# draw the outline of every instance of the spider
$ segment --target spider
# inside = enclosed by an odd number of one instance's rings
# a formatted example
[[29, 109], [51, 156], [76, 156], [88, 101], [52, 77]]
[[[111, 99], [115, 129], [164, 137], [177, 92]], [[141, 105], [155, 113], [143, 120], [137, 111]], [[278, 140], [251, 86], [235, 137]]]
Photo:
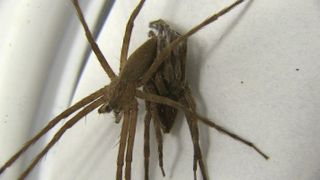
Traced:
[[[199, 136], [198, 121], [216, 129], [220, 132], [225, 134], [251, 147], [267, 160], [268, 156], [259, 149], [252, 143], [216, 124], [208, 119], [198, 115], [192, 94], [185, 79], [186, 39], [203, 27], [211, 23], [228, 12], [239, 4], [244, 0], [238, 0], [193, 28], [183, 35], [181, 35], [173, 30], [162, 20], [155, 21], [150, 24], [154, 31], [150, 31], [150, 38], [144, 43], [128, 58], [128, 50], [134, 21], [146, 0], [141, 0], [132, 13], [128, 21], [123, 41], [120, 58], [120, 72], [117, 76], [109, 65], [106, 59], [92, 36], [79, 5], [78, 0], [72, 0], [81, 23], [85, 31], [88, 40], [101, 66], [111, 80], [111, 83], [89, 95], [64, 111], [52, 120], [35, 136], [29, 141], [0, 168], [0, 175], [24, 152], [42, 136], [63, 119], [79, 111], [62, 126], [56, 133], [49, 143], [45, 147], [35, 158], [27, 168], [20, 176], [19, 179], [24, 179], [50, 149], [55, 145], [65, 132], [78, 122], [85, 116], [97, 108], [99, 113], [106, 113], [113, 112], [116, 117], [116, 123], [122, 122], [122, 128], [120, 134], [119, 151], [118, 153], [116, 179], [119, 180], [124, 176], [126, 180], [131, 180], [131, 168], [138, 110], [138, 103], [136, 98], [144, 99], [146, 104], [144, 158], [145, 160], [145, 179], [149, 179], [149, 129], [151, 118], [154, 122], [158, 146], [159, 164], [161, 171], [165, 175], [163, 168], [162, 137], [163, 133], [169, 133], [176, 117], [176, 110], [182, 110], [185, 114], [191, 135], [194, 151], [193, 170], [195, 180], [197, 170], [199, 165], [203, 179], [207, 180], [208, 176], [206, 170], [199, 143]], [[122, 169], [125, 164], [124, 175]], [[170, 66], [175, 70], [170, 71]], [[143, 90], [138, 89], [143, 86]]]

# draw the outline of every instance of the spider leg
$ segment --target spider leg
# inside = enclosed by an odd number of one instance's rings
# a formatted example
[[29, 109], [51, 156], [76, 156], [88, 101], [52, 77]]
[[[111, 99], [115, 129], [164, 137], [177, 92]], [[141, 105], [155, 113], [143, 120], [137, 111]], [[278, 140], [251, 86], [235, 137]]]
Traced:
[[187, 121], [191, 135], [193, 145], [194, 149], [193, 169], [194, 175], [194, 180], [198, 179], [197, 178], [197, 173], [196, 175], [197, 169], [197, 163], [201, 164], [200, 167], [203, 177], [204, 180], [207, 180], [207, 176], [206, 173], [202, 173], [206, 171], [203, 168], [204, 163], [203, 163], [201, 150], [199, 144], [199, 136], [198, 127], [195, 121], [196, 120], [190, 117], [192, 117], [189, 112], [188, 114], [187, 112], [186, 117]]
[[264, 158], [267, 160], [269, 159], [269, 156], [267, 155], [254, 144], [248, 140], [245, 139], [239, 136], [234, 133], [231, 132], [225, 128], [213, 122], [208, 119], [197, 115], [198, 120], [199, 119], [205, 124], [209, 126], [214, 128], [220, 132], [225, 134], [236, 140], [241, 142], [252, 148]]
[[144, 125], [144, 158], [145, 176], [145, 180], [149, 180], [149, 167], [150, 149], [150, 127], [151, 117], [150, 106], [150, 102], [145, 101], [146, 115], [145, 114]]
[[[160, 119], [157, 109], [157, 104], [148, 102], [149, 101], [145, 101], [146, 105], [146, 109], [149, 114], [150, 112], [154, 123], [154, 126], [156, 137], [158, 148], [158, 152], [159, 166], [163, 176], [165, 176], [165, 172], [163, 166], [163, 139], [161, 130]], [[150, 86], [149, 87], [145, 86], [143, 89], [144, 92], [153, 93], [155, 93], [154, 89]]]
[[214, 14], [193, 28], [183, 35], [179, 37], [173, 41], [166, 47], [164, 48], [160, 54], [159, 53], [153, 63], [145, 74], [140, 83], [142, 85], [146, 84], [149, 80], [149, 79], [153, 77], [155, 73], [163, 62], [164, 61], [169, 58], [167, 58], [171, 53], [174, 48], [175, 48], [182, 42], [198, 31], [202, 28], [218, 19], [218, 18], [227, 13], [236, 6], [244, 1], [245, 0], [238, 0], [234, 2], [234, 3], [218, 12], [219, 13]]
[[128, 133], [128, 129], [130, 121], [130, 115], [129, 111], [124, 111], [124, 117], [121, 131], [119, 147], [118, 155], [117, 160], [117, 166], [116, 179], [118, 180], [122, 180], [122, 169], [124, 162], [124, 155], [126, 147]]
[[86, 36], [88, 41], [91, 46], [92, 49], [96, 55], [98, 60], [105, 71], [111, 80], [115, 78], [116, 76], [107, 61], [100, 49], [98, 45], [95, 41], [91, 32], [87, 24], [79, 4], [78, 0], [72, 0], [72, 4], [73, 3], [80, 21], [85, 31]]
[[270, 158], [255, 145], [251, 142], [229, 131], [225, 128], [213, 122], [206, 118], [199, 115], [192, 109], [186, 107], [179, 103], [168, 98], [149, 93], [143, 92], [140, 90], [136, 90], [136, 97], [152, 102], [166, 105], [179, 109], [183, 110], [186, 113], [190, 113], [202, 122], [207, 125], [214, 128], [220, 132], [225, 134], [236, 140], [237, 140], [243, 143], [252, 148], [264, 158], [266, 159], [266, 160]]
[[[202, 174], [203, 180], [207, 180], [208, 178], [207, 172], [205, 166], [202, 156], [201, 147], [200, 149], [199, 140], [199, 134], [198, 121], [195, 117], [194, 119], [191, 113], [186, 113], [186, 117], [189, 127], [194, 147], [194, 179], [196, 180], [197, 162], [199, 163], [200, 169]], [[188, 88], [184, 94], [184, 96], [180, 101], [180, 102], [195, 111], [196, 107], [196, 105], [189, 89]]]
[[67, 117], [76, 111], [90, 103], [98, 98], [103, 95], [104, 90], [105, 92], [105, 87], [104, 87], [84, 98], [75, 104], [64, 111], [53, 119], [37, 134], [34, 137], [24, 144], [22, 148], [17, 152], [2, 166], [0, 170], [0, 174], [1, 174], [19, 158], [29, 147], [37, 141], [52, 128], [63, 119]]
[[25, 178], [38, 163], [41, 159], [62, 136], [66, 131], [74, 125], [81, 119], [89, 113], [98, 107], [103, 104], [104, 101], [103, 98], [99, 98], [84, 108], [72, 118], [64, 124], [54, 136], [51, 140], [46, 146], [35, 158], [25, 171], [22, 173], [18, 179], [21, 180], [25, 179]]
[[134, 26], [134, 22], [142, 7], [145, 1], [146, 0], [141, 0], [137, 6], [136, 7], [131, 14], [129, 19], [127, 23], [125, 32], [122, 45], [120, 59], [120, 73], [125, 64], [128, 56], [128, 52], [130, 41], [131, 36], [133, 27]]
[[160, 124], [160, 119], [156, 110], [157, 108], [155, 103], [150, 103], [151, 108], [150, 108], [153, 120], [154, 120], [154, 127], [156, 135], [156, 138], [158, 146], [158, 150], [159, 166], [161, 170], [163, 176], [165, 176], [165, 172], [163, 166], [163, 139]]
[[129, 130], [128, 143], [126, 155], [126, 161], [125, 174], [125, 178], [126, 180], [130, 180], [131, 178], [131, 170], [132, 156], [133, 152], [134, 142], [136, 131], [137, 116], [138, 110], [138, 104], [136, 100], [135, 100], [130, 109], [130, 125]]

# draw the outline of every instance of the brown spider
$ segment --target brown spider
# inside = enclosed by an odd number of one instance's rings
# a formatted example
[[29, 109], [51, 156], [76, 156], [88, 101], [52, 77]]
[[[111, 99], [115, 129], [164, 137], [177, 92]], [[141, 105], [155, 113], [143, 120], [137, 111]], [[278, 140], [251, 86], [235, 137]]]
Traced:
[[[126, 180], [131, 180], [131, 166], [137, 119], [138, 105], [136, 98], [140, 98], [146, 100], [145, 131], [145, 142], [144, 146], [145, 166], [145, 179], [149, 179], [149, 132], [151, 119], [153, 119], [157, 138], [159, 158], [159, 165], [164, 176], [162, 154], [162, 133], [169, 133], [176, 117], [177, 109], [182, 110], [185, 114], [191, 135], [194, 149], [194, 160], [193, 165], [194, 177], [196, 180], [196, 172], [199, 165], [204, 180], [208, 179], [200, 149], [199, 140], [198, 120], [239, 141], [253, 148], [266, 159], [269, 158], [252, 143], [228, 131], [224, 128], [197, 114], [196, 107], [191, 93], [185, 78], [186, 42], [187, 38], [194, 34], [203, 27], [214, 21], [242, 2], [244, 0], [238, 0], [218, 13], [213, 15], [183, 35], [180, 35], [171, 29], [164, 21], [160, 20], [152, 22], [151, 27], [155, 30], [150, 32], [150, 38], [143, 44], [128, 58], [128, 49], [134, 20], [139, 13], [145, 1], [141, 0], [132, 13], [127, 24], [122, 46], [120, 60], [120, 72], [117, 76], [109, 65], [93, 38], [84, 18], [77, 0], [72, 0], [77, 12], [80, 20], [85, 30], [87, 38], [102, 67], [111, 80], [111, 83], [79, 101], [50, 121], [48, 125], [29, 141], [12, 157], [0, 168], [0, 175], [24, 152], [41, 137], [45, 134], [60, 121], [79, 110], [80, 111], [76, 114], [63, 125], [40, 153], [35, 158], [25, 171], [20, 175], [19, 179], [24, 179], [42, 158], [61, 137], [64, 133], [81, 119], [93, 110], [98, 108], [99, 113], [113, 112], [116, 116], [116, 122], [118, 123], [122, 120], [122, 127], [120, 135], [119, 149], [117, 161], [117, 166], [116, 179], [119, 180], [124, 176]], [[123, 166], [125, 163], [125, 170], [123, 176]], [[143, 87], [143, 91], [137, 88]]]

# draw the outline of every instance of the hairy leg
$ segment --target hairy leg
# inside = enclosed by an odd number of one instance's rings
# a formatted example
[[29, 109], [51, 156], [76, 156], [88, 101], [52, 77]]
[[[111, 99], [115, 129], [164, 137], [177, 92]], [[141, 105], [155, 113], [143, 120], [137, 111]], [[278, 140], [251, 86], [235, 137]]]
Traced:
[[232, 4], [224, 9], [208, 18], [190, 30], [185, 34], [179, 37], [172, 42], [166, 47], [163, 49], [161, 53], [157, 56], [155, 60], [151, 66], [145, 74], [141, 82], [142, 85], [146, 84], [153, 76], [160, 66], [167, 58], [171, 53], [173, 49], [174, 49], [182, 42], [198, 31], [202, 28], [218, 19], [220, 17], [228, 12], [239, 4], [243, 2], [243, 0], [238, 0]]
[[193, 145], [194, 149], [193, 169], [194, 175], [194, 180], [198, 179], [197, 178], [197, 173], [196, 175], [198, 164], [199, 162], [201, 172], [203, 177], [203, 180], [207, 180], [207, 175], [204, 167], [204, 163], [203, 163], [201, 150], [199, 144], [199, 135], [198, 128], [197, 124], [193, 124], [195, 123], [192, 117], [193, 116], [189, 114], [191, 113], [187, 113], [186, 116], [187, 121], [191, 135]]
[[78, 0], [72, 0], [73, 3], [80, 21], [85, 31], [86, 36], [88, 41], [90, 44], [92, 49], [96, 55], [98, 60], [100, 63], [102, 67], [112, 81], [116, 76], [107, 61], [100, 49], [98, 45], [95, 41], [91, 32], [86, 22], [79, 4]]
[[[161, 124], [160, 123], [161, 119], [159, 116], [158, 111], [157, 104], [151, 102], [145, 101], [146, 105], [146, 111], [150, 113], [153, 120], [154, 124], [155, 133], [158, 147], [158, 152], [159, 166], [163, 176], [165, 176], [165, 172], [163, 166], [163, 140], [161, 128]], [[156, 93], [156, 90], [151, 86], [144, 86], [143, 91], [149, 93]]]
[[149, 167], [150, 149], [150, 128], [151, 116], [150, 103], [146, 101], [145, 100], [146, 116], [145, 114], [144, 125], [144, 160], [145, 176], [145, 180], [149, 180]]
[[131, 170], [132, 156], [133, 152], [134, 142], [136, 131], [137, 116], [138, 110], [138, 105], [137, 101], [135, 101], [130, 109], [130, 125], [129, 130], [128, 143], [126, 155], [126, 161], [125, 174], [125, 178], [126, 180], [130, 180], [131, 178]]
[[81, 108], [92, 102], [98, 98], [103, 95], [104, 90], [106, 89], [104, 88], [99, 89], [99, 90], [84, 98], [75, 104], [64, 111], [53, 119], [37, 134], [31, 139], [27, 142], [25, 144], [21, 149], [17, 152], [2, 166], [0, 170], [0, 174], [1, 174], [12, 164], [33, 144], [37, 141], [45, 134], [63, 119], [67, 117]]
[[163, 166], [163, 139], [160, 124], [160, 119], [158, 115], [157, 108], [155, 103], [150, 103], [151, 109], [150, 107], [152, 116], [153, 119], [155, 132], [158, 146], [158, 150], [159, 166], [161, 170], [163, 176], [165, 176], [165, 172]]
[[74, 125], [81, 119], [89, 113], [98, 107], [103, 104], [104, 101], [103, 98], [99, 98], [84, 108], [72, 118], [64, 124], [54, 136], [52, 139], [46, 146], [35, 158], [25, 171], [20, 175], [19, 180], [23, 180], [31, 171], [38, 163], [42, 158], [53, 146], [62, 136], [66, 131]]
[[128, 52], [130, 41], [131, 36], [133, 27], [134, 25], [134, 21], [139, 13], [145, 1], [146, 0], [141, 0], [130, 16], [130, 17], [127, 23], [125, 32], [122, 45], [120, 59], [120, 71], [121, 71], [125, 64], [128, 56]]
[[177, 102], [165, 97], [160, 96], [153, 94], [143, 92], [139, 90], [136, 90], [136, 97], [155, 103], [167, 105], [183, 111], [186, 113], [190, 113], [196, 118], [205, 124], [206, 124], [211, 127], [214, 128], [220, 132], [229, 136], [234, 139], [243, 143], [252, 148], [264, 158], [265, 158], [266, 160], [270, 158], [256, 146], [251, 142], [231, 132], [225, 128], [213, 122], [208, 119], [197, 114], [195, 110], [194, 112], [193, 109], [188, 108]]
[[[199, 164], [203, 179], [203, 180], [207, 180], [208, 178], [207, 172], [205, 166], [202, 156], [202, 154], [199, 142], [199, 136], [198, 121], [197, 119], [193, 117], [191, 113], [186, 113], [186, 117], [189, 127], [191, 135], [194, 148], [194, 179], [196, 179], [197, 163], [198, 162]], [[184, 97], [179, 101], [187, 107], [192, 109], [194, 112], [196, 109], [196, 105], [189, 89], [187, 89], [186, 91], [185, 89]]]
[[267, 160], [269, 159], [269, 156], [267, 155], [255, 145], [251, 142], [239, 136], [234, 133], [231, 132], [225, 128], [209, 120], [209, 119], [198, 116], [196, 117], [199, 119], [205, 124], [209, 126], [214, 128], [220, 132], [227, 135], [236, 140], [239, 141], [252, 148], [264, 158]]
[[122, 126], [120, 138], [119, 149], [117, 160], [117, 165], [116, 180], [122, 180], [122, 169], [124, 162], [124, 156], [127, 140], [128, 133], [128, 129], [130, 121], [130, 113], [129, 111], [125, 111], [124, 113], [124, 117]]
[[146, 105], [146, 110], [147, 112], [145, 116], [145, 121], [144, 140], [144, 146], [145, 166], [145, 180], [148, 180], [149, 178], [149, 167], [150, 147], [149, 141], [150, 135], [150, 125], [151, 117], [153, 118], [155, 131], [158, 145], [158, 149], [159, 165], [160, 168], [163, 176], [165, 176], [165, 172], [163, 166], [163, 141], [161, 129], [158, 116], [154, 108], [156, 107], [151, 108], [151, 105], [155, 106], [155, 104], [147, 101], [145, 101]]

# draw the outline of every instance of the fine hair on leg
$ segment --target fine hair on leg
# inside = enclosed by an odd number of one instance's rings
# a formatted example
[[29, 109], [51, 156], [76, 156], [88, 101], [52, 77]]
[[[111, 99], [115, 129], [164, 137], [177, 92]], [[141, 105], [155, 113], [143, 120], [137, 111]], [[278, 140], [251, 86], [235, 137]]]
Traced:
[[144, 122], [144, 164], [145, 174], [144, 178], [145, 180], [149, 180], [149, 168], [150, 150], [150, 129], [151, 117], [150, 102], [146, 101], [145, 100], [145, 104], [146, 112]]
[[138, 108], [137, 106], [138, 104], [135, 100], [134, 102], [130, 108], [130, 123], [128, 141], [126, 156], [126, 161], [125, 174], [125, 178], [126, 180], [130, 180], [131, 178], [131, 172], [132, 156], [133, 152], [134, 142], [136, 132], [137, 116]]
[[130, 120], [130, 112], [128, 111], [124, 111], [124, 117], [122, 122], [123, 122], [120, 135], [120, 141], [118, 151], [117, 165], [116, 180], [121, 180], [122, 178], [122, 171], [124, 163], [124, 155], [127, 142], [128, 131]]

